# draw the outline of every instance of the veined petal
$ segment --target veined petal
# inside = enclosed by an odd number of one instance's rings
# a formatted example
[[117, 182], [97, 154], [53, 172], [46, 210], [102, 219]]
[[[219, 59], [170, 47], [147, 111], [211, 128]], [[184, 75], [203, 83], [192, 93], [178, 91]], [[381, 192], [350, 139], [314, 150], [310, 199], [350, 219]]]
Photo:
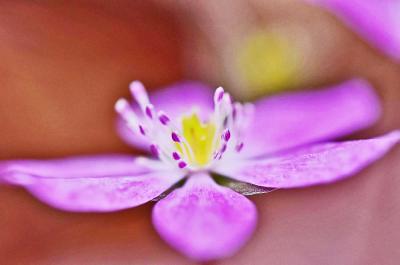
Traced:
[[0, 175], [10, 182], [16, 184], [30, 181], [35, 176], [49, 178], [70, 178], [101, 177], [125, 175], [134, 175], [151, 172], [151, 169], [137, 162], [135, 157], [128, 155], [109, 154], [111, 155], [78, 156], [61, 159], [37, 160], [24, 160], [0, 161]]
[[230, 256], [242, 246], [248, 239], [252, 233], [256, 225], [257, 213], [254, 204], [245, 197], [229, 189], [218, 185], [206, 174], [200, 174], [190, 177], [183, 187], [176, 190], [171, 193], [165, 198], [157, 203], [153, 210], [153, 222], [156, 229], [164, 240], [176, 249], [191, 258], [197, 260], [210, 260]]
[[381, 49], [385, 53], [393, 58], [400, 59], [400, 19], [399, 15], [400, 11], [400, 2], [396, 0], [315, 0], [307, 0], [309, 2], [321, 5], [333, 13], [341, 19], [353, 29], [377, 48]]
[[400, 139], [400, 131], [395, 131], [380, 137], [363, 140], [359, 140], [331, 143], [318, 144], [303, 148], [292, 153], [279, 156], [275, 158], [250, 160], [241, 162], [233, 163], [229, 166], [220, 166], [216, 171], [221, 174], [228, 176], [235, 179], [261, 186], [280, 188], [289, 188], [307, 186], [332, 182], [351, 176], [381, 157], [393, 147]]
[[[169, 117], [173, 119], [181, 116], [181, 115], [189, 113], [193, 110], [197, 110], [202, 119], [206, 119], [213, 110], [213, 92], [209, 87], [197, 82], [181, 82], [158, 90], [150, 95], [151, 103], [159, 110], [165, 111]], [[117, 128], [120, 135], [127, 143], [138, 148], [148, 150], [149, 143], [146, 138], [132, 132], [120, 118], [117, 122]], [[137, 115], [141, 118], [141, 114], [138, 107]]]
[[246, 155], [254, 157], [279, 151], [311, 143], [345, 135], [360, 129], [365, 128], [374, 123], [377, 119], [380, 113], [379, 102], [369, 84], [362, 80], [355, 79], [344, 83], [321, 90], [298, 92], [276, 96], [261, 100], [255, 103], [255, 110], [254, 119], [250, 124], [243, 141], [246, 145], [243, 149]]
[[71, 211], [113, 211], [133, 207], [144, 203], [156, 197], [166, 190], [182, 177], [182, 173], [175, 171], [164, 171], [152, 169], [144, 166], [131, 156], [115, 155], [108, 156], [88, 156], [72, 158], [40, 161], [34, 160], [4, 161], [0, 162], [0, 178], [9, 183], [22, 186], [44, 202], [54, 207]]

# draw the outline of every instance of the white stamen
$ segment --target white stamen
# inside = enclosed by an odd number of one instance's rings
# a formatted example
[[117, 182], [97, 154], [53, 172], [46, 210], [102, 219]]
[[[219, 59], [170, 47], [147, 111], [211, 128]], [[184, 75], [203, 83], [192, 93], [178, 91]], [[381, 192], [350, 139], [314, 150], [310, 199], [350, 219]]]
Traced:
[[212, 141], [212, 149], [209, 161], [206, 161], [206, 165], [197, 165], [196, 156], [192, 148], [183, 135], [182, 120], [177, 121], [170, 118], [167, 114], [162, 111], [157, 111], [150, 102], [148, 95], [144, 86], [139, 81], [135, 81], [130, 84], [130, 90], [133, 96], [143, 113], [143, 115], [137, 116], [130, 103], [124, 99], [118, 100], [115, 105], [116, 110], [134, 132], [139, 134], [148, 141], [151, 153], [156, 157], [171, 166], [186, 170], [196, 170], [210, 167], [224, 156], [230, 156], [240, 152], [243, 147], [242, 136], [244, 129], [250, 121], [255, 108], [249, 104], [234, 103], [229, 93], [225, 92], [222, 87], [218, 87], [214, 94], [214, 113], [207, 122], [211, 123], [215, 130], [213, 134], [213, 139], [209, 139], [205, 136], [199, 141]]
[[136, 126], [138, 123], [138, 119], [136, 115], [129, 104], [130, 103], [126, 100], [124, 99], [120, 99], [116, 102], [115, 107], [115, 109], [127, 123], [131, 126]]
[[218, 87], [215, 91], [214, 96], [214, 104], [216, 105], [222, 100], [224, 93], [224, 89], [222, 87]]
[[141, 82], [137, 81], [133, 81], [130, 85], [130, 91], [132, 95], [143, 111], [145, 108], [149, 103], [149, 98], [145, 88]]

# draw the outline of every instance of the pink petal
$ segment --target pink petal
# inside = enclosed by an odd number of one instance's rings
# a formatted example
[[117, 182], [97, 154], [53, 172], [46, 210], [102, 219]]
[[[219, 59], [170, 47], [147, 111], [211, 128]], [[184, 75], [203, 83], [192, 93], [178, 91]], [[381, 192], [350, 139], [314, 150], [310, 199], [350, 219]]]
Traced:
[[22, 186], [44, 202], [54, 207], [71, 211], [113, 211], [133, 207], [144, 203], [156, 197], [166, 190], [181, 178], [181, 173], [164, 171], [158, 172], [140, 165], [130, 156], [123, 156], [112, 155], [108, 156], [92, 156], [43, 161], [33, 160], [6, 161], [0, 162], [0, 178], [9, 183]]
[[254, 204], [245, 197], [227, 188], [218, 185], [206, 174], [191, 176], [183, 187], [174, 191], [165, 198], [157, 203], [153, 210], [153, 222], [156, 229], [164, 240], [176, 249], [191, 258], [197, 260], [211, 260], [231, 256], [248, 240], [254, 229], [256, 224], [257, 214]]
[[256, 106], [255, 117], [248, 130], [244, 140], [245, 144], [243, 151], [249, 156], [257, 156], [295, 147], [319, 141], [342, 136], [367, 127], [376, 121], [380, 113], [379, 102], [369, 84], [364, 81], [355, 79], [323, 90], [319, 90], [291, 93], [272, 97], [256, 102]]
[[318, 4], [326, 8], [340, 18], [352, 28], [376, 47], [380, 49], [388, 55], [400, 60], [400, 2], [397, 0], [316, 0], [307, 0], [310, 2]]
[[[208, 117], [213, 110], [213, 92], [209, 87], [197, 82], [182, 82], [156, 91], [150, 95], [151, 102], [158, 111], [162, 110], [167, 113], [168, 116], [173, 119], [181, 116], [181, 115], [190, 113], [194, 109], [199, 111], [200, 116], [204, 119], [208, 118]], [[138, 134], [134, 134], [125, 124], [124, 122], [119, 119], [117, 121], [117, 128], [120, 135], [128, 144], [138, 148], [148, 150], [150, 143], [145, 140], [145, 138]], [[138, 110], [138, 115], [141, 116], [141, 114]]]
[[242, 181], [261, 186], [281, 188], [287, 188], [307, 186], [333, 182], [351, 176], [381, 157], [393, 147], [400, 139], [400, 131], [395, 131], [380, 137], [363, 140], [348, 141], [336, 143], [330, 143], [318, 144], [303, 148], [292, 153], [287, 154], [272, 158], [256, 160], [251, 160], [233, 163], [229, 166], [221, 167], [216, 170], [219, 173]]

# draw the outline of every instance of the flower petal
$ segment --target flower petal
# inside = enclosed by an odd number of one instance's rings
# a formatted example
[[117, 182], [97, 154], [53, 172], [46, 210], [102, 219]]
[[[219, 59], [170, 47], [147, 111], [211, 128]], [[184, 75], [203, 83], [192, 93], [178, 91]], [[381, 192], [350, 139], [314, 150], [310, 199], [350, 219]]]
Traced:
[[7, 161], [0, 162], [0, 178], [8, 183], [23, 186], [42, 201], [54, 207], [71, 211], [113, 211], [136, 206], [144, 203], [156, 197], [166, 190], [182, 177], [181, 173], [174, 171], [156, 171], [142, 165], [130, 156], [109, 155], [111, 156], [89, 156], [45, 161], [31, 160]]
[[400, 59], [400, 19], [399, 15], [400, 11], [400, 2], [396, 0], [315, 0], [308, 0], [309, 2], [321, 5], [336, 15], [346, 23], [354, 30], [366, 39], [376, 47], [380, 49], [388, 55], [394, 57], [392, 58]]
[[164, 110], [171, 118], [176, 118], [195, 109], [200, 111], [199, 115], [205, 115], [201, 117], [207, 118], [209, 114], [213, 111], [213, 91], [207, 86], [198, 82], [182, 82], [177, 84], [169, 86], [163, 89], [158, 90], [150, 95], [152, 104], [159, 110]]
[[252, 233], [256, 225], [257, 213], [254, 204], [245, 197], [229, 189], [218, 185], [206, 174], [201, 174], [190, 177], [185, 185], [169, 194], [166, 198], [158, 202], [153, 209], [153, 222], [161, 237], [179, 251], [191, 258], [197, 260], [210, 260], [230, 256], [242, 246], [248, 239]]
[[381, 157], [393, 147], [400, 139], [400, 131], [395, 131], [380, 137], [363, 140], [348, 141], [336, 143], [330, 143], [318, 144], [303, 148], [294, 152], [273, 158], [258, 160], [251, 160], [233, 163], [229, 166], [220, 166], [216, 171], [220, 174], [226, 175], [235, 179], [261, 186], [281, 188], [287, 188], [307, 186], [332, 182], [351, 176]]
[[345, 135], [366, 127], [374, 123], [377, 119], [380, 113], [379, 102], [369, 84], [362, 80], [357, 79], [321, 90], [300, 92], [277, 96], [256, 102], [255, 113], [254, 119], [247, 131], [244, 139], [245, 145], [243, 151], [249, 156], [257, 156], [287, 149], [302, 145]]
[[[213, 110], [213, 91], [207, 86], [197, 82], [181, 82], [156, 91], [150, 95], [151, 102], [157, 110], [165, 111], [171, 119], [177, 118], [194, 110], [197, 110], [201, 118], [206, 119]], [[148, 150], [148, 148], [150, 143], [143, 137], [139, 134], [136, 134], [131, 131], [122, 120], [118, 119], [117, 122], [117, 128], [120, 135], [128, 144], [138, 148]], [[138, 110], [138, 116], [141, 117], [141, 114]]]

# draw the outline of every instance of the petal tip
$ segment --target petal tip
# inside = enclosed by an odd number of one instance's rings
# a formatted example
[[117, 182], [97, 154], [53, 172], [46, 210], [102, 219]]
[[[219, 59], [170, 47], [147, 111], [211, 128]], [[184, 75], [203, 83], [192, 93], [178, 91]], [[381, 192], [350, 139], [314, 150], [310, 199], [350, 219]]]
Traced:
[[397, 144], [400, 140], [400, 130], [397, 129], [397, 130], [392, 131], [381, 137], [388, 141], [391, 145], [393, 145]]
[[159, 235], [175, 249], [189, 258], [198, 261], [209, 261], [229, 257], [233, 255], [249, 240], [255, 229], [257, 222], [257, 211], [255, 205], [245, 197], [227, 188], [222, 187], [216, 184], [211, 178], [207, 179], [196, 176], [192, 176], [183, 187], [174, 191], [154, 206], [152, 216], [153, 224]]

